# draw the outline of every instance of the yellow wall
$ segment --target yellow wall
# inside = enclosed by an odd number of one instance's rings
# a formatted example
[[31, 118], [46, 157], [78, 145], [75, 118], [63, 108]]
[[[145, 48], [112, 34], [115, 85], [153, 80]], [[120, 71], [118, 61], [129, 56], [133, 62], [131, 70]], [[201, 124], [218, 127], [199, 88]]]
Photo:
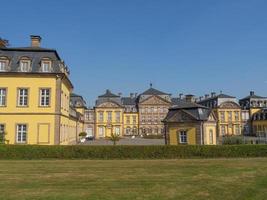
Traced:
[[[138, 117], [138, 113], [124, 113], [123, 115], [124, 131], [125, 136], [126, 134], [126, 129], [129, 128], [130, 128], [132, 131], [135, 127], [137, 132], [136, 135], [138, 132], [138, 124], [139, 120]], [[136, 119], [135, 124], [134, 122], [134, 118]], [[128, 116], [130, 120], [129, 121], [127, 120], [128, 118]], [[133, 135], [133, 132], [132, 133]]]
[[180, 145], [179, 140], [179, 132], [183, 130], [186, 130], [187, 132], [187, 144], [190, 145], [195, 145], [196, 143], [196, 128], [192, 127], [169, 127], [169, 144], [172, 145]]
[[252, 126], [253, 134], [254, 132], [257, 136], [261, 135], [261, 136], [265, 134], [266, 132], [267, 134], [267, 120], [256, 120], [252, 121]]
[[[216, 127], [216, 123], [213, 124], [209, 123], [204, 123], [204, 144], [207, 145], [216, 145], [217, 143], [217, 137], [216, 130], [217, 132]], [[211, 134], [210, 130], [212, 130], [212, 136], [210, 136], [210, 132]]]

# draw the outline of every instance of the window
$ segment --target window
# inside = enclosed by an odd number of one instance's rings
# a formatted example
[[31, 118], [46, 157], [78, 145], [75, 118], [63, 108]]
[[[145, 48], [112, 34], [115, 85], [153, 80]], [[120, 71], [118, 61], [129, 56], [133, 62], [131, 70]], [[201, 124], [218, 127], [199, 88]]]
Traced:
[[0, 71], [5, 71], [6, 69], [6, 61], [0, 60]]
[[5, 139], [5, 128], [4, 124], [0, 124], [0, 143], [4, 143]]
[[221, 128], [221, 135], [225, 135], [225, 125], [222, 125]]
[[20, 71], [23, 72], [28, 72], [29, 71], [30, 61], [25, 60], [21, 60], [23, 61], [20, 61]]
[[115, 127], [115, 133], [118, 137], [120, 134], [120, 128], [119, 127]]
[[27, 132], [27, 128], [26, 124], [18, 124], [16, 129], [17, 133], [17, 143], [26, 143]]
[[99, 112], [99, 119], [97, 119], [101, 122], [105, 121], [104, 120], [103, 112]]
[[18, 106], [27, 106], [28, 104], [28, 89], [19, 89], [18, 92]]
[[126, 118], [126, 124], [130, 124], [130, 116], [127, 115]]
[[240, 134], [240, 129], [239, 125], [236, 125], [235, 128], [235, 134], [238, 135]]
[[158, 111], [157, 107], [154, 107], [154, 113], [157, 113]]
[[42, 72], [50, 72], [51, 70], [50, 71], [51, 62], [49, 61], [42, 61]]
[[120, 122], [120, 112], [116, 112], [116, 122]]
[[6, 106], [6, 89], [4, 88], [0, 88], [0, 106]]
[[209, 143], [212, 144], [213, 144], [213, 130], [211, 128], [209, 131]]
[[105, 131], [104, 127], [99, 127], [98, 130], [99, 137], [105, 137]]
[[235, 111], [235, 121], [239, 121], [239, 112]]
[[146, 117], [144, 116], [142, 116], [142, 123], [144, 124], [146, 121]]
[[109, 111], [107, 113], [107, 120], [108, 122], [112, 122], [112, 113], [113, 112]]
[[229, 111], [228, 114], [228, 121], [232, 121], [232, 112]]
[[40, 89], [40, 106], [49, 106], [50, 104], [50, 89]]
[[138, 123], [136, 121], [136, 116], [132, 116], [133, 121], [133, 125], [134, 124]]
[[225, 120], [225, 112], [220, 112], [220, 119], [223, 123]]
[[179, 142], [182, 144], [187, 144], [187, 135], [186, 131], [180, 131], [179, 136]]

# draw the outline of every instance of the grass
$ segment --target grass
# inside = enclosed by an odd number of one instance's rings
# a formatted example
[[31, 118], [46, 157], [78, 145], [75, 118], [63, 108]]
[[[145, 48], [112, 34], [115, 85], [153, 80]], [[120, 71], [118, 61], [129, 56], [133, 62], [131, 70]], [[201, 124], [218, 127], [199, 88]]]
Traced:
[[83, 200], [87, 199], [100, 200], [112, 199], [116, 200], [149, 199], [153, 200], [168, 199], [196, 199], [200, 200], [213, 199], [243, 199], [266, 199], [267, 191], [267, 158], [251, 158], [247, 159], [198, 159], [176, 160], [110, 160], [106, 161], [98, 160], [60, 160], [0, 161], [0, 200], [10, 200], [17, 199], [22, 200], [29, 199], [58, 200], [62, 199], [71, 200]]

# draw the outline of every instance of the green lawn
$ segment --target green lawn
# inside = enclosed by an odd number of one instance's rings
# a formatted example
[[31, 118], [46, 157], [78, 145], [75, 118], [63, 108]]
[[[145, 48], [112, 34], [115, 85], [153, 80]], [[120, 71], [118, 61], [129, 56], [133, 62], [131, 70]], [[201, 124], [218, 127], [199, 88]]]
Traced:
[[83, 199], [103, 200], [108, 199], [120, 200], [135, 199], [152, 199], [156, 200], [163, 199], [171, 199], [175, 200], [180, 199], [242, 199], [267, 199], [267, 158], [251, 158], [249, 159], [207, 159], [167, 160], [118, 160], [114, 161], [66, 160], [0, 161], [0, 199], [24, 200], [25, 199], [43, 199], [47, 200], [56, 199], [78, 200]]

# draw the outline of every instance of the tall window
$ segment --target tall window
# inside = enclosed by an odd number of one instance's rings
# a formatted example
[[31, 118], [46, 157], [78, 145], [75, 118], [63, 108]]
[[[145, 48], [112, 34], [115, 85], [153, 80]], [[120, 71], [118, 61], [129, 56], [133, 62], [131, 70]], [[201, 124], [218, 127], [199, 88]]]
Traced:
[[232, 112], [230, 110], [228, 113], [228, 121], [232, 121]]
[[23, 72], [28, 72], [29, 71], [30, 61], [23, 60], [21, 61], [20, 62], [20, 71]]
[[0, 106], [6, 106], [6, 89], [4, 88], [0, 88]]
[[112, 122], [112, 112], [108, 111], [107, 114], [108, 115], [107, 118], [108, 122]]
[[17, 143], [26, 143], [27, 133], [27, 125], [25, 124], [18, 124], [16, 129], [17, 133], [16, 136], [17, 134]]
[[50, 89], [40, 89], [40, 106], [49, 106], [50, 104]]
[[235, 111], [235, 121], [239, 121], [239, 112], [237, 111]]
[[182, 144], [187, 144], [187, 135], [186, 131], [180, 131], [179, 136], [179, 142]]
[[42, 72], [50, 72], [50, 67], [51, 63], [48, 61], [42, 61]]
[[0, 143], [3, 143], [5, 139], [5, 128], [4, 124], [0, 124]]
[[5, 71], [6, 69], [6, 62], [1, 60], [0, 63], [0, 71]]
[[28, 104], [28, 89], [19, 89], [18, 92], [18, 106], [27, 106]]
[[212, 144], [213, 144], [213, 130], [211, 128], [209, 131], [209, 143]]
[[119, 127], [115, 127], [115, 133], [118, 137], [120, 134], [120, 128]]
[[130, 124], [130, 116], [128, 114], [126, 117], [126, 124]]
[[225, 120], [225, 112], [220, 112], [220, 119], [223, 123]]
[[104, 120], [103, 112], [99, 112], [99, 119], [97, 119], [101, 122], [105, 121]]
[[116, 112], [116, 122], [120, 122], [120, 112]]
[[239, 125], [236, 125], [235, 128], [235, 134], [238, 135], [240, 134], [240, 129]]
[[221, 135], [225, 135], [225, 125], [222, 125], [221, 128]]
[[104, 127], [99, 127], [98, 129], [99, 137], [105, 137], [105, 131]]
[[133, 124], [136, 124], [136, 116], [132, 116], [133, 122]]

